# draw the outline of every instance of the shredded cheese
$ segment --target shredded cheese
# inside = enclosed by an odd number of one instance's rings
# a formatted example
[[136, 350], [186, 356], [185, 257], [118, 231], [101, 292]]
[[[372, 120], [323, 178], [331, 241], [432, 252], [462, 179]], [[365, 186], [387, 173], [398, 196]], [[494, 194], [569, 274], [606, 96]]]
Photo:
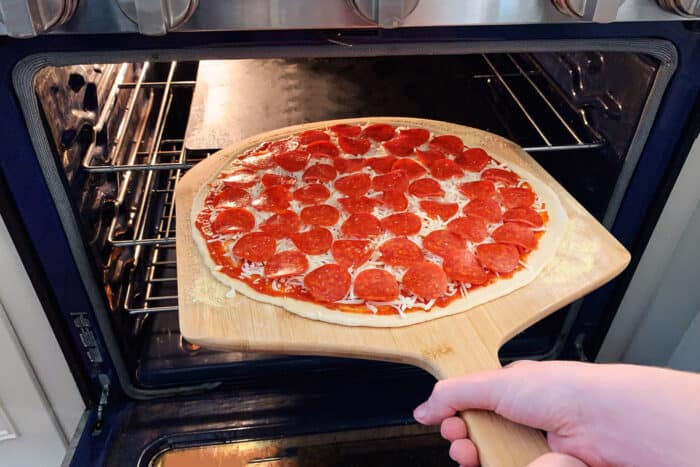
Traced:
[[[448, 220], [430, 218], [420, 207], [421, 199], [407, 194], [408, 204], [407, 211], [417, 214], [422, 222], [419, 234], [406, 237], [422, 248], [422, 238], [432, 231], [446, 229], [449, 221], [461, 216], [463, 209], [470, 200], [460, 192], [459, 187], [464, 183], [480, 180], [483, 171], [493, 168], [508, 169], [508, 165], [492, 160], [478, 173], [465, 171], [463, 176], [438, 181], [445, 195], [435, 200], [442, 203], [457, 203], [458, 212]], [[375, 315], [381, 305], [394, 308], [400, 316], [404, 317], [407, 310], [416, 308], [428, 310], [435, 305], [435, 299], [425, 301], [403, 289], [397, 299], [387, 302], [365, 301], [355, 296], [352, 285], [345, 297], [335, 303], [351, 305], [364, 304]], [[386, 265], [382, 262], [379, 246], [396, 236], [389, 232], [385, 232], [370, 240], [373, 252], [369, 260], [360, 266], [349, 270], [354, 281], [360, 272], [370, 269], [382, 269], [390, 273], [400, 282], [407, 268]], [[328, 228], [335, 239], [345, 238], [340, 228], [350, 215], [343, 207], [339, 200], [346, 196], [332, 188], [332, 184], [327, 184], [332, 196], [322, 203], [332, 206], [340, 213], [339, 222]], [[250, 211], [254, 216], [256, 229], [273, 214], [255, 208], [265, 187], [259, 183], [248, 189], [253, 201]], [[276, 291], [286, 291], [298, 288], [304, 289], [304, 274], [271, 280], [271, 288]], [[258, 282], [265, 277], [263, 264], [242, 260], [240, 276]], [[212, 236], [207, 242], [225, 242], [227, 253], [235, 262], [240, 261], [233, 254], [233, 246], [243, 233]], [[332, 253], [328, 252], [318, 255], [307, 255], [310, 272], [324, 265], [335, 263]], [[468, 295], [471, 284], [457, 281], [450, 281], [445, 296], [453, 296], [458, 293], [464, 298]], [[276, 165], [262, 172], [294, 177], [298, 180], [292, 190], [303, 186], [302, 171], [291, 173]], [[379, 142], [372, 141], [370, 149], [365, 158], [387, 156]], [[277, 252], [296, 250], [295, 245], [289, 238], [277, 240]], [[374, 206], [372, 213], [379, 220], [395, 212], [384, 206]], [[443, 258], [424, 250], [426, 260], [442, 266]], [[488, 237], [481, 243], [491, 243], [495, 240], [490, 236], [502, 223], [487, 225]], [[305, 206], [296, 200], [291, 200], [289, 209], [299, 214]], [[294, 136], [286, 141], [287, 150], [296, 149], [300, 144]], [[546, 212], [540, 199], [536, 198], [533, 208], [538, 212]], [[360, 170], [372, 177], [379, 175], [369, 165]], [[379, 198], [382, 194], [371, 189], [364, 195], [371, 198]], [[330, 160], [310, 160], [309, 166], [317, 164], [330, 164]], [[474, 252], [478, 244], [466, 242], [468, 250]], [[235, 159], [227, 169], [229, 172], [238, 167]], [[220, 189], [222, 182], [214, 182], [212, 190]], [[235, 289], [231, 289], [225, 296], [235, 297]], [[331, 133], [331, 141], [337, 144], [337, 136]], [[496, 181], [495, 185], [497, 189], [504, 187], [503, 183]], [[427, 143], [418, 148], [424, 151], [430, 147]], [[302, 231], [309, 231], [312, 226], [304, 226]], [[528, 181], [520, 179], [518, 187]], [[525, 262], [519, 261], [521, 266], [529, 268]], [[533, 231], [546, 231], [544, 227]], [[358, 158], [341, 156], [348, 159]]]

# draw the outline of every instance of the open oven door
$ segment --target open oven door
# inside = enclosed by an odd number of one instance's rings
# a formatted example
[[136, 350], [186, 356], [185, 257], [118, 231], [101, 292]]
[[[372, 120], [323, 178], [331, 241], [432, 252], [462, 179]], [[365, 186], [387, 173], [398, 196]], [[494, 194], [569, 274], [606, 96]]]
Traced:
[[440, 438], [437, 428], [416, 425], [411, 412], [430, 392], [435, 380], [429, 374], [414, 367], [386, 363], [324, 358], [308, 358], [306, 370], [292, 372], [272, 371], [246, 382], [230, 383], [208, 392], [157, 400], [114, 402], [108, 392], [104, 396], [108, 402], [86, 412], [72, 441], [64, 462], [68, 466], [96, 466], [241, 465], [264, 462], [268, 465], [296, 465], [311, 462], [318, 465], [449, 465], [448, 443]]

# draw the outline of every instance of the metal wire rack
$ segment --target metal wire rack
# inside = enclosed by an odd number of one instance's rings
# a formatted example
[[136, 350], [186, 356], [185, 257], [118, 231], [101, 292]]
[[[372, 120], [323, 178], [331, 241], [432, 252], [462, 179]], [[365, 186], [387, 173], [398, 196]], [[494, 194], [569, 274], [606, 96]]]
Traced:
[[[540, 144], [523, 145], [526, 151], [532, 153], [551, 151], [560, 151], [598, 148], [604, 146], [604, 139], [585, 120], [579, 112], [573, 111], [566, 118], [561, 108], [557, 107], [545, 91], [543, 84], [538, 84], [535, 78], [542, 78], [545, 83], [552, 84], [548, 77], [542, 71], [530, 54], [519, 54], [517, 58], [511, 53], [497, 55], [483, 54], [481, 56], [491, 73], [479, 76], [499, 85], [505, 92], [538, 137]], [[523, 98], [525, 94], [533, 97], [533, 102], [526, 105]], [[519, 84], [519, 93], [516, 89], [515, 84]], [[533, 108], [538, 110], [537, 114], [533, 113]], [[553, 135], [557, 136], [556, 142]]]
[[[85, 171], [116, 174], [120, 183], [117, 201], [117, 213], [110, 227], [108, 241], [115, 246], [134, 248], [133, 270], [127, 285], [124, 307], [129, 314], [139, 314], [177, 311], [177, 289], [175, 247], [175, 214], [174, 191], [176, 184], [187, 169], [207, 157], [209, 153], [186, 150], [183, 139], [164, 137], [169, 115], [173, 108], [173, 89], [194, 88], [196, 82], [190, 80], [178, 81], [174, 80], [178, 62], [171, 62], [165, 81], [148, 81], [149, 64], [145, 63], [137, 80], [133, 83], [125, 80], [126, 73], [121, 73], [112, 96], [120, 92], [132, 93], [124, 113], [124, 120], [110, 145], [111, 151], [105, 158], [95, 147], [90, 147], [83, 161]], [[528, 66], [528, 62], [510, 54], [486, 55], [482, 56], [487, 72], [473, 77], [486, 80], [510, 99], [510, 105], [521, 114], [541, 144], [525, 146], [525, 151], [534, 152], [598, 148], [605, 143], [585, 121], [572, 123], [571, 116], [565, 117], [536, 79], [542, 71]], [[533, 113], [516, 90], [516, 81], [521, 90], [523, 85], [537, 101], [538, 111]], [[561, 126], [557, 133], [566, 135], [567, 142], [554, 141], [550, 133], [552, 120]], [[127, 131], [122, 129], [129, 125], [136, 125], [132, 141], [127, 141]], [[549, 113], [547, 126], [540, 121], [543, 111]], [[146, 108], [139, 120], [136, 110], [137, 104]], [[104, 124], [110, 116], [106, 115], [98, 120]], [[105, 112], [112, 112], [111, 106], [105, 106]], [[134, 203], [133, 197], [135, 192], [139, 195]]]

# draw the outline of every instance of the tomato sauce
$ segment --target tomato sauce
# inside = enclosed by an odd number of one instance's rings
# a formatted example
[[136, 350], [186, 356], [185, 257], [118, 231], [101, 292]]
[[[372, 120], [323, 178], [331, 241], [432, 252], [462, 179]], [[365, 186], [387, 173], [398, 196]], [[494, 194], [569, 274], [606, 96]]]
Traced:
[[[348, 313], [387, 315], [397, 315], [398, 311], [393, 306], [377, 306], [377, 312], [373, 313], [365, 304], [354, 305], [329, 302], [318, 302], [302, 287], [298, 285], [280, 285], [280, 290], [273, 288], [271, 281], [260, 275], [254, 275], [247, 277], [241, 276], [243, 262], [235, 259], [229, 252], [229, 241], [223, 240], [212, 241], [213, 233], [210, 219], [214, 210], [214, 202], [216, 195], [216, 191], [212, 190], [205, 200], [205, 205], [195, 219], [195, 226], [205, 240], [209, 254], [215, 264], [220, 267], [219, 272], [244, 283], [257, 292], [271, 296], [280, 297], [284, 296], [311, 303], [321, 303], [326, 307]], [[521, 252], [520, 259], [521, 263], [513, 272], [506, 274], [496, 274], [487, 270], [488, 280], [482, 284], [469, 287], [469, 292], [488, 286], [498, 280], [510, 278], [516, 273], [524, 268], [523, 264], [529, 255], [529, 252]], [[435, 306], [446, 307], [456, 300], [462, 297], [458, 290], [455, 294], [439, 298], [435, 302]], [[253, 151], [251, 155], [262, 153], [269, 149], [270, 143], [265, 143]], [[418, 307], [404, 310], [404, 313], [425, 312], [431, 312]], [[549, 217], [547, 212], [540, 212], [544, 225], [548, 224]], [[545, 231], [539, 231], [534, 233], [538, 241]], [[522, 187], [532, 189], [528, 183], [523, 183]]]

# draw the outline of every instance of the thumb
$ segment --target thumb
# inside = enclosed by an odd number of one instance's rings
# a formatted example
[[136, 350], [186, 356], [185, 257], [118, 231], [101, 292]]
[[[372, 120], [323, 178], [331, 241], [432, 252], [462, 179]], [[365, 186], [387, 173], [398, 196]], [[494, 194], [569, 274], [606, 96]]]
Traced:
[[524, 362], [498, 370], [475, 373], [459, 378], [444, 380], [436, 384], [428, 400], [415, 409], [414, 418], [424, 424], [436, 424], [460, 411], [469, 410], [485, 410], [492, 411], [515, 422], [548, 431], [556, 431], [570, 418], [572, 409], [576, 404], [569, 381], [582, 369], [571, 364], [562, 364], [555, 362]]
[[530, 467], [588, 467], [585, 463], [574, 457], [565, 454], [557, 453], [547, 453], [536, 459], [527, 466]]
[[428, 400], [415, 409], [414, 416], [418, 421], [424, 424], [436, 424], [460, 411], [468, 409], [477, 409], [495, 411], [501, 397], [509, 383], [507, 371], [497, 370], [472, 374], [464, 377], [444, 380], [437, 382]]

